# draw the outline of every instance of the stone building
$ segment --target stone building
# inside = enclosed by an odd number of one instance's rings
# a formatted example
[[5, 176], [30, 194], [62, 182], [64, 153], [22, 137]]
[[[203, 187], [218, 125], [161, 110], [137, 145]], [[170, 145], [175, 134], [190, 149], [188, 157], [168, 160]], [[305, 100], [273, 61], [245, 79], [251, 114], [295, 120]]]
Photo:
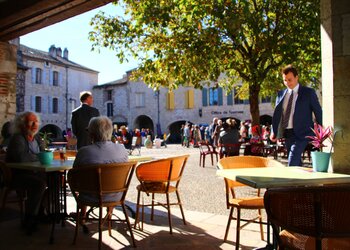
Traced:
[[93, 86], [97, 84], [98, 80], [98, 72], [71, 61], [69, 59], [69, 53], [67, 47], [63, 50], [52, 45], [47, 52], [31, 48], [21, 44], [17, 40], [18, 49], [17, 56], [17, 63], [18, 67], [16, 83], [16, 113], [26, 111], [36, 111], [40, 116], [42, 125], [41, 130], [49, 131], [53, 133], [53, 138], [60, 138], [63, 130], [70, 127], [71, 111], [75, 108], [80, 105], [79, 97], [79, 93], [84, 90], [91, 91]]
[[[223, 119], [230, 117], [239, 121], [250, 119], [249, 104], [247, 100], [241, 100], [234, 97], [235, 93], [226, 95], [222, 88], [215, 88], [214, 85], [206, 87], [201, 90], [190, 87], [180, 87], [174, 91], [170, 92], [165, 88], [155, 91], [147, 86], [144, 82], [140, 81], [136, 82], [129, 79], [131, 72], [130, 70], [123, 78], [115, 81], [93, 87], [95, 106], [99, 109], [101, 113], [111, 118], [113, 122], [119, 125], [123, 124], [127, 125], [129, 129], [142, 128], [150, 128], [157, 134], [167, 133], [171, 132], [173, 141], [178, 141], [181, 124], [188, 122], [195, 124], [210, 124], [214, 116]], [[268, 98], [260, 102], [261, 123], [271, 122], [271, 118], [273, 110], [270, 99]]]

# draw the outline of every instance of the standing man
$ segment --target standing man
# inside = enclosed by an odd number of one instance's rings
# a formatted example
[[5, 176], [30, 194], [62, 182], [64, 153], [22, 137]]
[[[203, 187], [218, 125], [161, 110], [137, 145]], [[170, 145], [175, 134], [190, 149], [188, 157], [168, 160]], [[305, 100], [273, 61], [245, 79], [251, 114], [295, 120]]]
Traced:
[[279, 92], [276, 101], [276, 105], [272, 120], [272, 131], [270, 137], [271, 141], [276, 141], [276, 138], [285, 138], [288, 155], [288, 166], [301, 166], [301, 156], [308, 143], [308, 139], [305, 137], [313, 134], [311, 128], [313, 128], [313, 113], [318, 124], [322, 124], [322, 110], [316, 94], [314, 90], [308, 87], [303, 86], [298, 83], [298, 72], [291, 64], [282, 69], [282, 74], [284, 85], [288, 88]]
[[84, 91], [79, 94], [81, 95], [80, 96], [81, 106], [72, 111], [72, 117], [71, 121], [72, 129], [73, 133], [76, 135], [77, 139], [77, 149], [79, 149], [84, 146], [89, 145], [91, 144], [91, 140], [88, 132], [87, 129], [88, 126], [91, 118], [95, 117], [100, 116], [99, 110], [93, 107], [92, 108], [93, 102], [93, 97], [90, 91]]

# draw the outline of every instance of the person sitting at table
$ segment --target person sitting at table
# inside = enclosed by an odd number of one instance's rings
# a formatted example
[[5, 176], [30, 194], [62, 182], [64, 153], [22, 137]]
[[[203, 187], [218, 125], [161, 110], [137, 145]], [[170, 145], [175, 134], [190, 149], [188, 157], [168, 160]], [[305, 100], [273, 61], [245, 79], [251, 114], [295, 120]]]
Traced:
[[[91, 119], [89, 123], [88, 128], [89, 135], [92, 141], [92, 144], [80, 148], [76, 156], [75, 160], [73, 164], [73, 168], [82, 168], [87, 165], [94, 164], [104, 164], [111, 163], [128, 162], [128, 152], [122, 144], [114, 143], [111, 141], [113, 129], [113, 126], [111, 121], [108, 117], [104, 116], [99, 116]], [[104, 197], [105, 200], [111, 199], [115, 200], [121, 194], [109, 194]], [[86, 207], [83, 207], [81, 211], [81, 218], [84, 218], [86, 214]], [[87, 196], [89, 199], [98, 197], [92, 197], [91, 194], [86, 194], [82, 193], [79, 195]], [[85, 234], [89, 230], [85, 227], [83, 227]], [[80, 223], [84, 225], [83, 219]]]
[[[236, 155], [235, 152], [231, 152], [227, 153], [224, 144], [238, 144], [240, 136], [238, 130], [236, 126], [236, 121], [233, 119], [229, 118], [223, 124], [223, 131], [220, 132], [219, 137], [219, 146], [221, 146], [221, 150], [220, 151], [223, 155], [228, 156]], [[237, 149], [238, 151], [238, 156], [239, 154], [239, 146]]]
[[[14, 133], [10, 139], [7, 150], [6, 157], [6, 162], [29, 162], [38, 161], [37, 155], [40, 151], [40, 138], [38, 134], [39, 126], [39, 118], [37, 114], [33, 112], [25, 112], [20, 114], [15, 118], [13, 123]], [[25, 205], [25, 213], [23, 225], [29, 235], [35, 230], [38, 222], [38, 214], [45, 191], [46, 187], [45, 174], [41, 172], [36, 172], [28, 170], [18, 169], [12, 169], [12, 183], [14, 187], [23, 190], [27, 191], [27, 199]]]
[[251, 130], [252, 132], [252, 136], [250, 140], [251, 148], [251, 155], [258, 156], [262, 156], [263, 154], [263, 144], [264, 146], [260, 133], [260, 129], [259, 125], [254, 125], [256, 126], [252, 126]]

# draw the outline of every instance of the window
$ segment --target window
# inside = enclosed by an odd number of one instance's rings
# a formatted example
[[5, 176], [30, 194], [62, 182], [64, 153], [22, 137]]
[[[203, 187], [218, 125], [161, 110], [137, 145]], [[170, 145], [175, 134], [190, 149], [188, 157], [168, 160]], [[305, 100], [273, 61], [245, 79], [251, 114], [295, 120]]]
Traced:
[[202, 91], [202, 106], [208, 106], [208, 92], [207, 88], [203, 88]]
[[219, 105], [219, 106], [223, 105], [223, 92], [221, 87], [217, 88], [210, 88], [209, 91], [209, 106], [214, 106]]
[[53, 71], [53, 86], [58, 86], [59, 78], [58, 80], [58, 75], [59, 75], [57, 71]]
[[52, 101], [52, 113], [53, 113], [57, 114], [58, 112], [58, 98], [53, 98]]
[[145, 93], [135, 93], [135, 106], [138, 107], [144, 107], [145, 105]]
[[40, 113], [41, 113], [42, 109], [42, 98], [40, 96], [36, 96], [35, 99], [35, 112]]
[[236, 89], [234, 92], [234, 104], [244, 104], [244, 100], [239, 98], [237, 95], [237, 94], [239, 91], [239, 89]]
[[35, 75], [35, 83], [37, 84], [41, 84], [42, 82], [42, 69], [38, 68], [36, 68]]
[[111, 103], [107, 103], [107, 115], [108, 117], [112, 117], [113, 115], [113, 103], [109, 102]]
[[227, 105], [231, 105], [232, 107], [233, 103], [233, 94], [231, 91], [227, 96]]
[[107, 93], [107, 99], [108, 101], [112, 101], [112, 90], [108, 90]]

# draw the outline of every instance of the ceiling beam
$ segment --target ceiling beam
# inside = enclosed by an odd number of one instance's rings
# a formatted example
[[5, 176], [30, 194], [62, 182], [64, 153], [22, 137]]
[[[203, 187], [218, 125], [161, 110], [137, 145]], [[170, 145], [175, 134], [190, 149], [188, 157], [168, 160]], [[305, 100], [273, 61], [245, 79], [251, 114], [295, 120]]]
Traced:
[[[54, 0], [32, 0], [30, 1], [26, 0], [20, 1], [6, 0], [0, 1], [0, 41], [7, 41], [48, 26], [99, 7], [114, 1], [112, 0], [60, 0], [62, 1]], [[27, 5], [29, 1], [30, 5]], [[18, 3], [15, 6], [14, 3]], [[3, 11], [5, 7], [6, 11]]]

